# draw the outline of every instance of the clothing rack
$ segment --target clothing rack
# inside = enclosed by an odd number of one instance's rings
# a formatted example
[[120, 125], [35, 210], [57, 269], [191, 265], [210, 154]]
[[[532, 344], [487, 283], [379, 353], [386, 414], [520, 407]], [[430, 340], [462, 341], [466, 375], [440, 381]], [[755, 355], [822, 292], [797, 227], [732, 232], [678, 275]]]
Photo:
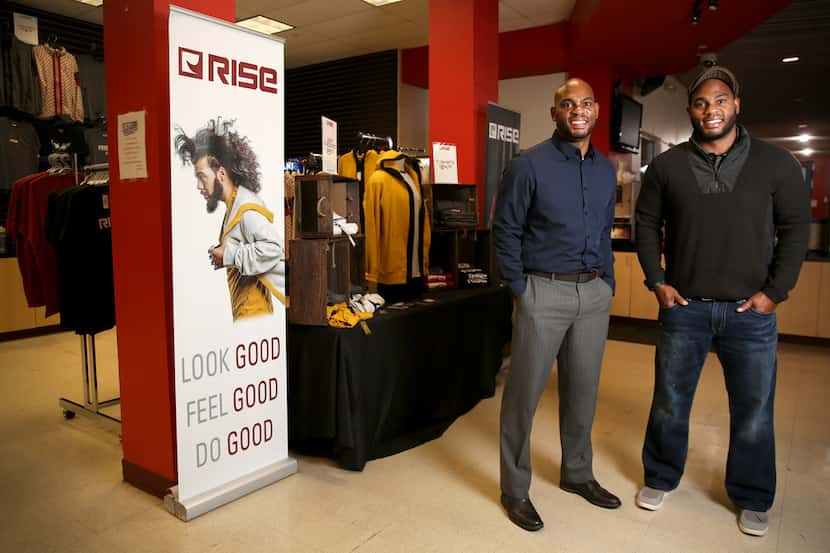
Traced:
[[89, 417], [104, 421], [111, 426], [120, 429], [120, 419], [104, 413], [100, 410], [120, 404], [120, 396], [109, 400], [101, 401], [98, 394], [98, 379], [96, 353], [95, 339], [94, 335], [85, 334], [80, 336], [81, 342], [81, 363], [84, 392], [84, 404], [78, 403], [63, 397], [59, 398], [59, 405], [66, 419], [71, 419], [78, 415]]
[[[99, 397], [96, 347], [94, 334], [81, 334], [80, 338], [81, 342], [81, 366], [84, 398], [82, 404], [63, 397], [59, 398], [59, 405], [66, 419], [71, 419], [78, 415], [92, 418], [105, 422], [110, 426], [120, 429], [121, 420], [102, 411], [103, 409], [120, 404], [120, 396], [102, 402]], [[84, 178], [80, 185], [97, 185], [108, 184], [108, 163], [83, 166]], [[77, 156], [75, 156], [75, 164], [77, 168]], [[76, 168], [76, 184], [78, 174]]]
[[88, 165], [83, 167], [84, 179], [80, 184], [85, 185], [109, 185], [109, 172], [108, 163], [100, 163], [98, 164]]
[[358, 132], [357, 137], [359, 141], [359, 146], [364, 146], [377, 145], [379, 144], [388, 149], [393, 149], [393, 140], [391, 136], [381, 137], [370, 133]]
[[286, 159], [284, 170], [298, 174], [305, 175], [309, 175], [318, 173], [322, 171], [322, 154], [311, 152], [305, 157], [290, 158]]

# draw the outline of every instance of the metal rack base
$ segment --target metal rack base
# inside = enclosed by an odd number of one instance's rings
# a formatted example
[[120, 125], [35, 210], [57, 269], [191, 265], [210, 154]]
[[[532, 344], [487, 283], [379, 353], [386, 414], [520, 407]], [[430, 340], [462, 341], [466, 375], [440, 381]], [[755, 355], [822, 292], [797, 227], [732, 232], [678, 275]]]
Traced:
[[65, 419], [71, 419], [78, 415], [104, 421], [110, 426], [115, 425], [116, 430], [120, 430], [121, 419], [117, 418], [102, 412], [101, 409], [120, 404], [120, 398], [115, 398], [99, 402], [98, 395], [98, 386], [96, 352], [94, 335], [80, 335], [81, 343], [82, 361], [81, 365], [84, 390], [84, 400], [83, 404], [64, 398], [59, 398], [58, 404], [63, 411]]

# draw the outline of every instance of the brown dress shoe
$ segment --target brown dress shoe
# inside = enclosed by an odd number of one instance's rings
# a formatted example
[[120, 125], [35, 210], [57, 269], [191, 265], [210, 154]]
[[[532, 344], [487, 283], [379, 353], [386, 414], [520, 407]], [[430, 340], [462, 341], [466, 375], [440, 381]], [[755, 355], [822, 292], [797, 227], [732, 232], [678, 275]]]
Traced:
[[621, 507], [621, 502], [619, 498], [606, 490], [595, 480], [591, 480], [581, 483], [571, 483], [563, 481], [560, 484], [560, 488], [565, 491], [576, 494], [581, 496], [589, 502], [599, 507], [609, 509], [615, 509]]
[[518, 526], [528, 531], [537, 531], [543, 528], [543, 522], [538, 514], [529, 498], [516, 498], [502, 494], [501, 497], [501, 502], [505, 509], [510, 520]]

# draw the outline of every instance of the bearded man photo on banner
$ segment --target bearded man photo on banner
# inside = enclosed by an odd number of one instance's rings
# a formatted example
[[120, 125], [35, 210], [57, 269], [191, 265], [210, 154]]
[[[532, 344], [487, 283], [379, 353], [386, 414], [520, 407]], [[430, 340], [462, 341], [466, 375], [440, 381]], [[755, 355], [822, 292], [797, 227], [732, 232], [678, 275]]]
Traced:
[[261, 188], [259, 162], [247, 138], [232, 129], [234, 121], [224, 121], [220, 117], [197, 130], [191, 138], [180, 127], [176, 126], [175, 148], [183, 164], [193, 166], [197, 189], [206, 201], [207, 213], [213, 213], [221, 200], [226, 206], [225, 216], [220, 230], [218, 244], [207, 249], [210, 262], [215, 270], [226, 268], [233, 321], [274, 313], [272, 296], [286, 305], [284, 247], [278, 230], [274, 223], [274, 216], [258, 194]]

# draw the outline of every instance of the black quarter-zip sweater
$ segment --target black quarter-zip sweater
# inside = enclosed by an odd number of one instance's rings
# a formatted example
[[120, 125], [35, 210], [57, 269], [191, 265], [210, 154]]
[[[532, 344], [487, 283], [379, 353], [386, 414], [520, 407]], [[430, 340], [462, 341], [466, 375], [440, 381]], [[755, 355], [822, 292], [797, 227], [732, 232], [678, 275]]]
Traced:
[[[776, 303], [783, 301], [795, 284], [807, 251], [810, 217], [809, 191], [804, 181], [799, 162], [787, 151], [751, 137], [739, 127], [738, 139], [725, 157], [709, 156], [692, 141], [681, 144], [658, 156], [648, 167], [636, 208], [636, 241], [639, 259], [649, 284], [663, 281], [673, 286], [685, 297], [699, 297], [726, 300], [746, 299], [761, 290]], [[660, 263], [662, 230], [665, 223], [665, 272]]]

